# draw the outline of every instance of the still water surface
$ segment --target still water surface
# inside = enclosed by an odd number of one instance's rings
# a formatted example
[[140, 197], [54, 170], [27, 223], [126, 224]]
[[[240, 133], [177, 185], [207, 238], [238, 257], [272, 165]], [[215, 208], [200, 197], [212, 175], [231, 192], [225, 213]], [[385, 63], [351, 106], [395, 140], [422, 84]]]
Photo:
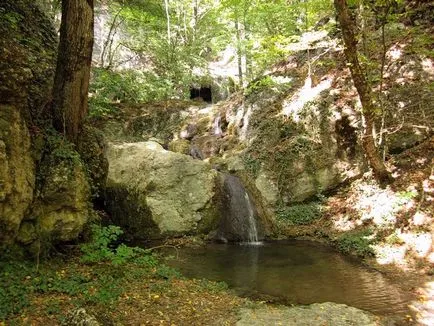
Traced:
[[400, 290], [398, 286], [376, 271], [365, 267], [359, 263], [340, 254], [330, 248], [307, 241], [279, 241], [266, 243], [260, 246], [254, 246], [230, 244], [210, 244], [201, 248], [184, 248], [179, 250], [177, 257], [167, 260], [169, 265], [180, 270], [184, 276], [192, 278], [204, 278], [216, 281], [224, 281], [240, 295], [258, 298], [269, 298], [285, 304], [307, 304], [325, 302], [342, 303], [382, 315], [394, 316], [408, 314], [407, 305], [411, 298]]

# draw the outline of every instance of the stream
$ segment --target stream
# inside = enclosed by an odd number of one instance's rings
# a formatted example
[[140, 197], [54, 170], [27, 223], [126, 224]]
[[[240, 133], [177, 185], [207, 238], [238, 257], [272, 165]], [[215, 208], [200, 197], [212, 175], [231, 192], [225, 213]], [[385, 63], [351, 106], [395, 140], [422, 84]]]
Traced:
[[213, 243], [200, 248], [180, 248], [177, 253], [170, 252], [173, 256], [166, 261], [168, 265], [178, 269], [185, 276], [191, 278], [203, 278], [215, 281], [224, 281], [241, 296], [287, 304], [306, 304], [326, 302], [342, 303], [380, 315], [387, 316], [403, 316], [409, 312], [407, 304], [411, 301], [411, 297], [379, 272], [361, 265], [358, 261], [344, 256], [329, 247], [307, 241], [275, 241], [256, 246], [233, 244], [217, 244]]

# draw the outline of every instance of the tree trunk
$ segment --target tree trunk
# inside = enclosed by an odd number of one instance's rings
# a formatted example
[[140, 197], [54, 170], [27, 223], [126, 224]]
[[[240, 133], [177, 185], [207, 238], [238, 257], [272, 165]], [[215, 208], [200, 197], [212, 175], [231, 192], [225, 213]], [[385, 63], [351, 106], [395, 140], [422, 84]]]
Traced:
[[88, 111], [88, 93], [93, 43], [94, 9], [93, 0], [62, 0], [62, 16], [60, 32], [60, 39], [56, 71], [53, 92], [53, 108], [54, 126], [58, 131], [63, 133], [70, 141], [75, 142], [80, 131], [85, 117]]
[[167, 41], [170, 48], [171, 42], [171, 30], [170, 13], [169, 4], [169, 0], [164, 0], [165, 8], [166, 17], [167, 23]]
[[236, 31], [237, 47], [237, 54], [238, 70], [239, 84], [241, 89], [245, 88], [244, 87], [243, 73], [242, 62], [242, 52], [241, 37], [241, 33], [239, 23], [238, 11], [236, 11], [235, 16], [235, 27]]
[[365, 122], [365, 127], [362, 140], [362, 145], [369, 164], [373, 171], [375, 178], [382, 184], [388, 183], [392, 181], [392, 177], [386, 168], [384, 163], [375, 145], [375, 141], [372, 133], [375, 115], [375, 107], [372, 98], [372, 92], [358, 59], [357, 43], [353, 28], [354, 20], [351, 18], [346, 0], [334, 0], [337, 16], [341, 29], [345, 47], [344, 51], [349, 65], [353, 81], [359, 95], [362, 106], [362, 112]]

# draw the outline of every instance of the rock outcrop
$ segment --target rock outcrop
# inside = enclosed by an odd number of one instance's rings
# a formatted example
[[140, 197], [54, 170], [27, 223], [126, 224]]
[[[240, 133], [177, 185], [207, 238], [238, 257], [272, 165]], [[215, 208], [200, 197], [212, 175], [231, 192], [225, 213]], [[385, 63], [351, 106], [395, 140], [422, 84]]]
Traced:
[[359, 309], [342, 304], [327, 302], [325, 303], [318, 303], [303, 307], [301, 306], [296, 307], [274, 306], [264, 306], [256, 309], [248, 308], [241, 309], [240, 314], [240, 319], [236, 325], [238, 326], [275, 325], [297, 325], [301, 326], [320, 325], [347, 326], [378, 326], [383, 324], [379, 318], [369, 313]]
[[[66, 140], [52, 129], [49, 122], [50, 114], [49, 106], [56, 60], [57, 42], [56, 33], [50, 21], [34, 2], [26, 0], [2, 1], [0, 5], [0, 245], [10, 245], [15, 242], [25, 245], [35, 244], [40, 249], [41, 241], [47, 242], [70, 240], [76, 238], [89, 218], [89, 206], [90, 192], [87, 171], [98, 170], [85, 167], [80, 156]], [[105, 178], [104, 173], [90, 173], [92, 178], [102, 183]], [[87, 145], [97, 143], [92, 149], [99, 148], [100, 140], [95, 141], [84, 138]], [[83, 155], [84, 160], [88, 160], [90, 156]], [[97, 159], [102, 156], [98, 152]]]
[[55, 58], [57, 45], [55, 32], [49, 21], [33, 2], [18, 0], [16, 1], [1, 1], [0, 6], [0, 244], [13, 242], [34, 198], [36, 164], [35, 159], [35, 153], [32, 148], [33, 142], [32, 133], [37, 133], [36, 120], [42, 117], [44, 107], [48, 100], [51, 89], [52, 78], [54, 74]]
[[108, 149], [109, 169], [105, 198], [107, 205], [107, 209], [116, 223], [124, 227], [136, 238], [160, 238], [166, 236], [176, 236], [209, 232], [216, 226], [218, 215], [217, 209], [213, 203], [215, 178], [217, 174], [208, 163], [194, 159], [188, 156], [164, 150], [162, 146], [155, 142], [140, 142], [136, 143], [127, 143], [118, 145], [110, 144]]
[[18, 109], [13, 106], [0, 104], [0, 231], [0, 243], [5, 242], [10, 243], [16, 236], [21, 223], [33, 200], [33, 193], [35, 185], [35, 165], [31, 153], [31, 139], [25, 122]]

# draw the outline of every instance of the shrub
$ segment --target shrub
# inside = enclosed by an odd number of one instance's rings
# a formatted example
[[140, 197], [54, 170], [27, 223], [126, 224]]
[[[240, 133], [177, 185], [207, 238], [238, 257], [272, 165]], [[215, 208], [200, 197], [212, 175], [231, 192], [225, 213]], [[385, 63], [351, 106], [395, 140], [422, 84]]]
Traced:
[[92, 239], [91, 241], [80, 246], [80, 248], [83, 254], [81, 258], [82, 262], [86, 263], [109, 262], [117, 266], [122, 265], [128, 262], [133, 262], [139, 264], [154, 265], [158, 264], [156, 260], [149, 251], [138, 247], [130, 247], [124, 244], [116, 245], [119, 240], [119, 236], [123, 234], [123, 232], [120, 227], [112, 225], [104, 227], [98, 225], [94, 225], [91, 227], [92, 233]]

